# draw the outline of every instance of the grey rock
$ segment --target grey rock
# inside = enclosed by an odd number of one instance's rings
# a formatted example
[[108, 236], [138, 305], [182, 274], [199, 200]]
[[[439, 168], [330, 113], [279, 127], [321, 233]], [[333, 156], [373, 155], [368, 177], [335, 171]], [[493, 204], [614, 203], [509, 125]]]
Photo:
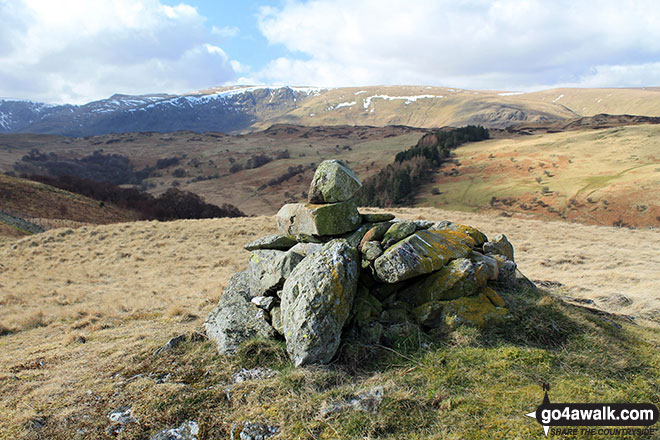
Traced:
[[250, 293], [252, 297], [261, 296], [274, 292], [281, 287], [293, 269], [304, 257], [296, 252], [287, 252], [275, 250], [257, 250], [252, 252], [250, 257], [248, 269], [250, 277]]
[[425, 230], [430, 228], [436, 224], [436, 222], [427, 220], [415, 220], [414, 223], [415, 225], [417, 230]]
[[383, 243], [383, 247], [387, 248], [411, 235], [417, 230], [416, 224], [412, 221], [402, 221], [392, 224], [391, 226], [385, 233], [382, 241]]
[[349, 200], [342, 202], [327, 204], [305, 204], [297, 203], [284, 205], [279, 211], [276, 216], [278, 227], [285, 234], [297, 235], [302, 234], [320, 236], [331, 235], [340, 235], [357, 229], [361, 222], [361, 217], [357, 210], [357, 200]]
[[381, 385], [358, 394], [356, 397], [340, 402], [335, 402], [321, 409], [321, 415], [324, 416], [330, 415], [347, 409], [351, 409], [371, 413], [376, 413], [384, 397], [384, 389]]
[[234, 374], [233, 373], [232, 379], [234, 384], [249, 381], [262, 380], [272, 378], [276, 376], [278, 372], [268, 368], [259, 367], [252, 369], [242, 369]]
[[481, 267], [485, 274], [487, 280], [495, 281], [498, 279], [499, 269], [498, 264], [496, 259], [490, 256], [484, 255], [478, 252], [474, 251], [470, 254], [470, 258], [476, 266]]
[[114, 436], [122, 432], [127, 424], [137, 423], [137, 421], [131, 414], [131, 407], [123, 406], [109, 413], [108, 417], [112, 423], [111, 425], [106, 428], [106, 433], [111, 436]]
[[230, 436], [231, 440], [266, 440], [276, 435], [279, 431], [279, 427], [260, 423], [245, 422], [241, 424], [233, 423]]
[[250, 289], [250, 278], [249, 269], [244, 271], [238, 272], [232, 275], [229, 280], [225, 290], [229, 290], [234, 291], [242, 296], [249, 301], [253, 295], [251, 294]]
[[271, 323], [272, 327], [276, 330], [276, 332], [282, 335], [284, 331], [283, 329], [282, 320], [281, 307], [274, 307], [270, 312], [271, 319]]
[[204, 324], [208, 338], [216, 343], [219, 354], [229, 354], [234, 353], [240, 344], [249, 339], [257, 337], [268, 338], [274, 336], [274, 330], [263, 318], [263, 310], [259, 309], [234, 290], [225, 290], [216, 307], [209, 315]]
[[394, 219], [396, 217], [392, 214], [388, 213], [374, 213], [372, 214], [361, 214], [362, 216], [363, 222], [367, 223], [371, 223], [386, 222]]
[[135, 423], [138, 421], [132, 417], [131, 412], [131, 408], [127, 406], [123, 406], [111, 412], [107, 416], [112, 422], [117, 423], [122, 425], [130, 423]]
[[166, 351], [172, 350], [182, 343], [186, 341], [187, 337], [184, 333], [180, 335], [170, 339], [166, 344], [157, 349], [154, 353], [154, 355], [158, 355]]
[[313, 363], [326, 363], [331, 360], [339, 346], [342, 328], [350, 313], [357, 287], [358, 271], [358, 253], [356, 248], [349, 246], [345, 240], [338, 239], [328, 243], [319, 251], [305, 258], [294, 270], [283, 286], [281, 307], [283, 327], [288, 352], [296, 366]]
[[426, 231], [419, 231], [389, 248], [379, 257], [374, 262], [374, 269], [379, 280], [389, 283], [394, 283], [417, 276], [433, 272], [441, 268], [451, 260], [467, 256], [471, 250], [471, 243], [462, 238], [460, 234], [450, 231]]
[[497, 254], [505, 256], [509, 260], [514, 261], [514, 250], [512, 245], [504, 234], [498, 234], [489, 241], [483, 244], [483, 249], [486, 254]]
[[501, 254], [490, 254], [490, 256], [496, 260], [498, 265], [498, 283], [506, 287], [511, 288], [515, 288], [517, 285], [516, 273], [517, 271], [517, 264], [507, 258]]
[[197, 436], [199, 432], [199, 425], [194, 421], [186, 421], [176, 428], [162, 430], [150, 437], [150, 440], [197, 440]]
[[260, 249], [281, 250], [286, 251], [298, 243], [295, 237], [284, 234], [273, 234], [255, 240], [245, 245], [244, 249], [251, 251]]
[[363, 223], [358, 229], [354, 231], [344, 235], [341, 238], [345, 239], [349, 244], [350, 246], [355, 247], [359, 247], [359, 244], [374, 225], [372, 224], [365, 224]]
[[375, 241], [369, 241], [362, 246], [361, 251], [363, 258], [369, 261], [373, 261], [380, 256], [383, 252], [382, 248], [379, 242]]
[[367, 241], [381, 241], [387, 231], [392, 226], [392, 222], [381, 222], [383, 223], [369, 224], [370, 228], [360, 241], [358, 248], [359, 250]]
[[256, 297], [252, 297], [251, 302], [261, 309], [268, 311], [272, 309], [275, 304], [276, 300], [274, 297], [268, 296], [260, 296]]
[[310, 186], [308, 199], [310, 203], [334, 203], [349, 200], [362, 185], [351, 169], [344, 162], [337, 160], [325, 160], [317, 167]]
[[304, 257], [318, 250], [322, 247], [322, 243], [308, 243], [302, 242], [298, 243], [290, 249], [290, 252], [299, 254]]

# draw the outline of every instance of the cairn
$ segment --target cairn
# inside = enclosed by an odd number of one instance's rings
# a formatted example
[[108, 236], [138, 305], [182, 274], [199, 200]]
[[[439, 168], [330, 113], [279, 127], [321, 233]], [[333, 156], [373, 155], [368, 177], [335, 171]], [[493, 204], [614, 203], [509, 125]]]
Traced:
[[280, 234], [263, 237], [244, 246], [251, 252], [248, 270], [233, 275], [217, 305], [205, 322], [207, 336], [216, 342], [220, 354], [233, 353], [244, 340], [256, 337], [285, 339], [288, 353], [296, 366], [331, 362], [344, 337], [358, 338], [366, 343], [379, 343], [393, 326], [412, 323], [427, 329], [451, 330], [462, 324], [484, 327], [505, 321], [509, 315], [505, 302], [495, 289], [510, 288], [523, 283], [533, 286], [516, 268], [513, 246], [503, 234], [490, 240], [475, 228], [446, 221], [400, 220], [391, 214], [359, 214], [354, 196], [362, 184], [345, 163], [337, 160], [326, 160], [318, 166], [310, 186], [308, 203], [285, 204], [275, 216]]

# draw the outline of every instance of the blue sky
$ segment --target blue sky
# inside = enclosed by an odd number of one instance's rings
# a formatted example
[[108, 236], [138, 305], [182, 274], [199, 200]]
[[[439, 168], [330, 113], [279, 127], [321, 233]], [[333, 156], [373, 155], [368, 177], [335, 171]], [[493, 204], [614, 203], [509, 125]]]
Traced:
[[656, 0], [253, 0], [241, 1], [177, 0], [0, 0], [0, 96], [54, 103], [83, 103], [115, 94], [184, 93], [219, 86], [246, 84], [298, 85], [305, 86], [427, 85], [507, 91], [524, 91], [558, 87], [637, 87], [660, 86], [660, 10]]
[[[286, 56], [287, 52], [282, 45], [269, 45], [267, 40], [258, 28], [258, 19], [260, 8], [264, 6], [280, 6], [285, 3], [281, 1], [274, 2], [245, 0], [239, 1], [188, 1], [185, 2], [197, 8], [200, 14], [205, 17], [207, 26], [213, 30], [213, 26], [220, 31], [217, 35], [219, 44], [229, 56], [238, 59], [255, 70], [262, 70], [270, 59]], [[173, 6], [182, 2], [169, 0], [162, 3]]]

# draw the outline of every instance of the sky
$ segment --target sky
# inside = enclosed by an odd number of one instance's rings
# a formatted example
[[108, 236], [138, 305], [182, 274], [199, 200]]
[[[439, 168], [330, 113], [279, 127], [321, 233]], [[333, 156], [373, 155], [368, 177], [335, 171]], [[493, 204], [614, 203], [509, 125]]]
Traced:
[[0, 97], [26, 99], [43, 102], [80, 104], [117, 94], [184, 93], [223, 85], [286, 85], [330, 87], [380, 85], [425, 85], [507, 91], [527, 91], [558, 87], [633, 87], [660, 86], [660, 8], [655, 0], [317, 0], [174, 0], [0, 0]]

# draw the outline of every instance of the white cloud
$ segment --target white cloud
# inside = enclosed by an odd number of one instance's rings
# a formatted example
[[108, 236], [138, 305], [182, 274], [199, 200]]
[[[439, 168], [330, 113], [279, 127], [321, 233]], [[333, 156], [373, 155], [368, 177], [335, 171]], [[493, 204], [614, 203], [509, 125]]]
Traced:
[[240, 32], [239, 28], [235, 26], [226, 26], [219, 28], [215, 26], [213, 26], [211, 30], [213, 34], [221, 36], [221, 37], [230, 38], [237, 36]]
[[460, 2], [453, 0], [313, 0], [305, 2], [289, 0], [281, 8], [265, 7], [260, 11], [259, 28], [271, 44], [283, 45], [292, 55], [272, 60], [258, 75], [266, 81], [334, 86], [370, 84], [423, 84], [446, 85], [470, 88], [523, 89], [563, 85], [643, 85], [658, 84], [657, 64], [660, 60], [660, 10], [654, 0], [619, 1], [563, 0], [554, 1], [540, 0], [471, 0]]
[[228, 55], [214, 43], [217, 39], [204, 25], [204, 19], [194, 7], [183, 3], [176, 6], [165, 6], [158, 0], [23, 0], [19, 1], [0, 1], [0, 15], [2, 22], [0, 29], [0, 95], [54, 102], [69, 102], [80, 103], [109, 96], [114, 93], [184, 92], [233, 81], [236, 77]]

